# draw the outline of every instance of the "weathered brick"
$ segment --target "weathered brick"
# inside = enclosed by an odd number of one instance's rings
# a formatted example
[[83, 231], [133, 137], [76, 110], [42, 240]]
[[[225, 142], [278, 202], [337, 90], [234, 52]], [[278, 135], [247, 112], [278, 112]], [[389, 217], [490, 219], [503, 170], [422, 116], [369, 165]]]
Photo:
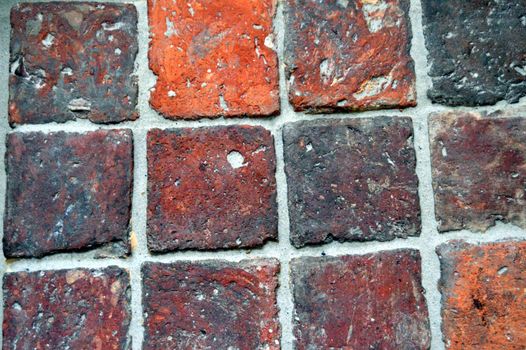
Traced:
[[437, 250], [440, 258], [442, 274], [439, 285], [442, 295], [442, 328], [447, 349], [523, 349], [526, 345], [526, 242], [505, 242], [476, 245], [471, 245], [461, 241], [453, 241], [440, 246]]
[[418, 181], [415, 171], [416, 162], [412, 139], [413, 132], [410, 118], [377, 117], [376, 118], [302, 122], [285, 125], [283, 132], [285, 159], [285, 169], [287, 176], [289, 209], [291, 225], [291, 240], [296, 247], [335, 240], [346, 241], [391, 240], [395, 238], [418, 235], [420, 230], [420, 214], [418, 194]]
[[345, 110], [361, 110], [412, 106], [416, 105], [414, 64], [409, 54], [411, 37], [408, 0], [333, 0], [325, 1], [285, 0], [285, 19], [286, 26], [285, 43], [285, 60], [290, 102], [296, 111], [319, 112]]
[[208, 261], [198, 263], [180, 262], [169, 264], [148, 263], [143, 266], [143, 302], [146, 315], [144, 349], [148, 350], [169, 348], [174, 349], [280, 349], [280, 331], [276, 301], [277, 276], [279, 272], [279, 262], [274, 259], [258, 259], [238, 262]]
[[431, 115], [429, 124], [431, 144], [433, 185], [435, 198], [435, 211], [440, 231], [467, 229], [474, 231], [485, 231], [497, 221], [510, 222], [526, 229], [525, 189], [526, 185], [526, 119], [524, 119], [526, 109], [513, 110], [487, 115], [483, 113], [450, 112]]
[[149, 56], [151, 69], [157, 76], [157, 83], [151, 94], [150, 102], [154, 109], [171, 119], [193, 119], [208, 117], [270, 116], [279, 113], [279, 96], [277, 58], [273, 41], [273, 27], [272, 22], [276, 9], [276, 0], [244, 0], [240, 1], [220, 0], [213, 1], [203, 0], [195, 0], [180, 2], [169, 0], [148, 0], [149, 18], [151, 37]]
[[259, 246], [269, 239], [277, 239], [277, 219], [275, 169], [275, 155], [272, 136], [269, 131], [260, 127], [242, 126], [191, 128], [165, 130], [153, 129], [148, 135], [148, 246], [151, 251], [160, 252], [178, 249], [210, 249]]
[[430, 344], [430, 334], [427, 310], [421, 284], [421, 259], [417, 250], [397, 250], [359, 256], [319, 257], [308, 257], [293, 259], [291, 263], [291, 272], [294, 302], [294, 330], [296, 349], [428, 349]]
[[132, 135], [130, 130], [101, 130], [82, 134], [61, 132], [49, 133], [12, 133], [7, 136], [7, 200], [3, 242], [4, 254], [8, 257], [40, 257], [51, 253], [91, 248], [104, 244], [113, 250], [113, 254], [122, 255], [129, 252], [128, 234], [131, 200], [133, 164]]
[[4, 309], [3, 332], [3, 349], [128, 349], [130, 342], [128, 332], [131, 316], [129, 305], [129, 276], [127, 272], [117, 267], [111, 267], [101, 270], [76, 269], [70, 270], [7, 273], [4, 278]]
[[135, 58], [138, 50], [137, 37], [137, 14], [134, 5], [99, 3], [79, 3], [50, 2], [17, 4], [11, 11], [11, 67], [9, 83], [10, 96], [9, 107], [9, 120], [11, 124], [37, 124], [51, 122], [63, 122], [79, 118], [86, 118], [97, 123], [111, 123], [137, 119], [138, 114], [135, 108], [137, 101], [137, 77], [133, 74]]
[[433, 102], [455, 106], [460, 105], [472, 106], [493, 104], [504, 99], [510, 102], [518, 102], [519, 98], [526, 95], [526, 7], [525, 1], [507, 0], [497, 1], [433, 0], [424, 0], [422, 4], [424, 29], [430, 69], [429, 73], [434, 85], [427, 93]]

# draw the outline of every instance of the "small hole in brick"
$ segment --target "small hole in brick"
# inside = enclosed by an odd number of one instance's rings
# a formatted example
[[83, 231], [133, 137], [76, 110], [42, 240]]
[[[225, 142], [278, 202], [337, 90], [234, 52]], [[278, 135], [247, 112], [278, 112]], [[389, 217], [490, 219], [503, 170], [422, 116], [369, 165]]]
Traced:
[[12, 305], [13, 309], [14, 309], [18, 311], [21, 311], [22, 309], [21, 305], [17, 302], [16, 302]]
[[236, 169], [244, 166], [244, 158], [241, 153], [240, 153], [236, 151], [232, 151], [227, 155], [227, 159], [232, 168]]
[[206, 335], [208, 333], [203, 329], [201, 329], [200, 332], [202, 335]]

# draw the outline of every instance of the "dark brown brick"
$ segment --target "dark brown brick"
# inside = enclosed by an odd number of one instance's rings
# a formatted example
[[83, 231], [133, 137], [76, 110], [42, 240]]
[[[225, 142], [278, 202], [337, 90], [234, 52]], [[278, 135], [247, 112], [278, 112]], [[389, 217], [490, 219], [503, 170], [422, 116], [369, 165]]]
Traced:
[[526, 2], [513, 0], [490, 1], [486, 0], [469, 1], [461, 0], [422, 0], [424, 30], [430, 69], [429, 73], [434, 85], [427, 93], [433, 102], [455, 106], [460, 105], [472, 106], [493, 104], [504, 99], [510, 102], [518, 102], [519, 98], [526, 95]]
[[279, 113], [278, 61], [274, 46], [272, 21], [276, 10], [276, 0], [244, 0], [240, 1], [222, 0], [211, 1], [207, 0], [178, 1], [166, 0], [148, 0], [148, 11], [151, 36], [149, 56], [150, 68], [157, 76], [157, 83], [151, 94], [150, 102], [154, 109], [171, 119], [193, 119], [208, 117], [270, 116]]
[[8, 135], [7, 144], [7, 196], [3, 245], [5, 257], [40, 257], [51, 253], [91, 248], [105, 244], [113, 250], [113, 254], [122, 255], [129, 251], [128, 234], [131, 200], [133, 164], [132, 133], [128, 130], [101, 130], [82, 134], [59, 132], [46, 134], [38, 132], [30, 133], [13, 133]]
[[138, 50], [137, 37], [137, 14], [134, 5], [99, 3], [81, 3], [49, 2], [47, 3], [27, 3], [15, 5], [11, 12], [11, 22], [12, 26], [10, 55], [11, 67], [9, 82], [10, 97], [9, 106], [9, 120], [11, 124], [37, 124], [51, 122], [63, 122], [79, 118], [86, 118], [97, 123], [111, 123], [137, 119], [138, 114], [135, 108], [137, 101], [137, 78], [134, 74], [134, 62]]
[[128, 335], [131, 313], [129, 306], [129, 277], [127, 272], [117, 267], [110, 267], [102, 270], [77, 269], [71, 270], [8, 273], [4, 278], [4, 286], [3, 349], [129, 349], [131, 340]]
[[442, 274], [439, 285], [442, 295], [442, 329], [447, 349], [477, 350], [482, 349], [525, 349], [526, 342], [526, 242], [503, 242], [478, 245], [471, 245], [461, 241], [452, 241], [437, 248], [441, 263]]
[[397, 250], [359, 256], [319, 257], [308, 257], [293, 259], [291, 263], [291, 272], [295, 310], [294, 315], [294, 332], [296, 349], [428, 349], [430, 345], [430, 334], [427, 309], [421, 284], [421, 259], [417, 250]]
[[144, 350], [165, 349], [261, 349], [276, 350], [280, 349], [280, 331], [276, 301], [277, 276], [279, 271], [278, 261], [273, 259], [258, 259], [238, 262], [208, 261], [198, 263], [180, 262], [169, 264], [149, 263], [143, 266], [143, 302], [146, 315]]
[[283, 132], [285, 159], [285, 170], [287, 175], [289, 208], [291, 225], [291, 240], [296, 247], [335, 240], [346, 241], [391, 240], [395, 238], [418, 235], [420, 230], [420, 212], [418, 194], [418, 181], [415, 171], [416, 162], [412, 139], [413, 132], [411, 118], [375, 117], [377, 118], [302, 122], [286, 125]]
[[526, 118], [526, 109], [495, 113], [489, 115], [476, 113], [452, 112], [431, 115], [429, 124], [431, 142], [433, 185], [435, 196], [435, 211], [440, 231], [467, 229], [474, 231], [485, 231], [498, 220], [512, 223], [526, 229], [526, 202], [525, 198], [526, 178]]
[[416, 105], [414, 64], [409, 54], [411, 37], [410, 21], [408, 17], [410, 0], [333, 0], [325, 1], [285, 0], [285, 60], [290, 102], [296, 111], [319, 112], [345, 110], [361, 110], [412, 106]]
[[241, 126], [190, 129], [152, 130], [148, 135], [148, 246], [151, 251], [160, 252], [178, 249], [210, 249], [260, 246], [268, 239], [277, 239], [277, 219], [275, 169], [275, 153], [271, 133], [261, 127]]

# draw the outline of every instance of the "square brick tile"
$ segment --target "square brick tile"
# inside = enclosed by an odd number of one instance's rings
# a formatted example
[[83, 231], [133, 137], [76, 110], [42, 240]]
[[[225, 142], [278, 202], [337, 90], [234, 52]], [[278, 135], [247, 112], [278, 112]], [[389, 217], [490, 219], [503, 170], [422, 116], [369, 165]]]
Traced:
[[180, 262], [169, 264], [148, 263], [143, 266], [143, 302], [146, 315], [144, 350], [165, 349], [261, 349], [276, 350], [280, 349], [280, 330], [276, 300], [277, 277], [279, 270], [279, 262], [273, 259], [257, 259], [238, 262], [208, 261], [198, 263]]
[[134, 62], [138, 50], [137, 35], [137, 13], [134, 5], [99, 3], [46, 2], [48, 3], [26, 3], [15, 5], [11, 12], [11, 22], [12, 26], [10, 56], [11, 67], [9, 81], [10, 98], [9, 103], [9, 120], [11, 124], [36, 124], [52, 122], [63, 122], [79, 118], [86, 118], [97, 123], [111, 123], [137, 119], [138, 113], [135, 108], [137, 101], [137, 78], [134, 73]]
[[294, 332], [296, 349], [430, 349], [430, 336], [428, 314], [421, 284], [421, 259], [417, 250], [397, 250], [359, 256], [319, 257], [305, 257], [291, 260], [291, 273], [294, 302]]
[[12, 133], [8, 135], [6, 160], [7, 168], [7, 196], [3, 243], [5, 257], [39, 257], [52, 253], [86, 249], [103, 245], [110, 246], [114, 254], [123, 255], [129, 252], [128, 233], [130, 215], [133, 167], [133, 144], [131, 130], [100, 130], [83, 134], [59, 132], [45, 134], [40, 132], [26, 133]]
[[148, 133], [148, 246], [151, 251], [161, 252], [179, 249], [211, 249], [260, 246], [268, 239], [277, 239], [277, 219], [275, 169], [275, 154], [272, 135], [262, 127], [240, 126], [153, 130]]
[[410, 118], [374, 117], [376, 118], [303, 122], [286, 125], [283, 132], [285, 159], [285, 170], [287, 175], [289, 211], [291, 224], [291, 241], [297, 247], [336, 240], [341, 241], [365, 241], [374, 240], [385, 241], [400, 237], [414, 236], [420, 233], [420, 212], [418, 194], [418, 180], [415, 172], [416, 160], [412, 140], [413, 130]]
[[151, 40], [149, 54], [150, 68], [157, 76], [157, 83], [151, 94], [150, 102], [154, 109], [171, 119], [187, 119], [246, 116], [255, 117], [269, 116], [279, 113], [279, 100], [278, 69], [272, 22], [276, 11], [276, 0], [246, 0], [242, 1], [220, 0], [213, 1], [203, 0], [176, 1], [168, 0], [148, 0], [148, 10]]
[[523, 349], [526, 345], [526, 242], [515, 241], [473, 245], [460, 241], [453, 241], [442, 245], [436, 250], [440, 257], [442, 274], [439, 285], [442, 295], [442, 327], [446, 348], [467, 350], [484, 349]]
[[467, 229], [474, 231], [485, 231], [497, 221], [510, 222], [526, 229], [526, 202], [525, 198], [526, 178], [526, 118], [526, 109], [499, 112], [489, 115], [476, 113], [452, 112], [430, 115], [429, 127], [431, 146], [433, 183], [435, 199], [435, 211], [440, 231]]
[[408, 16], [410, 0], [331, 0], [327, 1], [285, 0], [285, 62], [290, 102], [296, 111], [316, 112], [337, 111], [357, 111], [384, 108], [402, 108], [416, 105], [414, 62], [410, 56], [411, 30]]
[[431, 76], [433, 86], [427, 93], [433, 102], [454, 106], [460, 105], [471, 106], [494, 104], [503, 99], [513, 103], [526, 94], [526, 2], [513, 0], [486, 1], [444, 0], [422, 0], [424, 32]]
[[3, 349], [129, 349], [131, 339], [127, 336], [131, 317], [129, 294], [129, 276], [127, 272], [117, 267], [110, 267], [100, 270], [81, 269], [50, 271], [9, 273], [5, 275], [3, 287], [4, 291]]

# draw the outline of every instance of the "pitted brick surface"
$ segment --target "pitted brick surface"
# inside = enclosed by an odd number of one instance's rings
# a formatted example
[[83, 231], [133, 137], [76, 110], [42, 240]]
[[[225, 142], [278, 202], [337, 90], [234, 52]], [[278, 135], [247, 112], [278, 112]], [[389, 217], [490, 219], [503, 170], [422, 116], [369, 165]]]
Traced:
[[110, 267], [100, 270], [75, 269], [71, 270], [8, 273], [4, 278], [4, 298], [3, 349], [102, 349], [121, 350], [129, 349], [128, 327], [131, 319], [131, 313], [129, 305], [129, 276], [127, 272], [117, 267]]
[[160, 252], [181, 249], [211, 249], [260, 246], [268, 239], [277, 239], [277, 218], [275, 172], [275, 154], [272, 135], [262, 127], [240, 126], [227, 126], [190, 129], [151, 130], [148, 135], [148, 246], [151, 251]]
[[525, 189], [526, 185], [526, 118], [526, 109], [513, 109], [503, 112], [496, 112], [490, 115], [464, 112], [449, 112], [431, 115], [429, 124], [431, 145], [433, 184], [435, 195], [435, 211], [440, 231], [467, 229], [474, 231], [485, 231], [498, 220], [512, 223], [526, 229]]
[[154, 109], [171, 119], [193, 119], [208, 117], [270, 116], [279, 113], [278, 69], [272, 22], [276, 9], [276, 0], [218, 0], [214, 1], [202, 0], [176, 1], [168, 0], [148, 0], [148, 9], [151, 38], [149, 56], [150, 68], [157, 76], [157, 83], [151, 94], [150, 102]]
[[424, 30], [430, 69], [429, 73], [434, 85], [428, 92], [428, 96], [435, 102], [453, 106], [462, 105], [472, 106], [494, 104], [502, 99], [513, 103], [526, 94], [526, 5], [525, 1], [507, 0], [498, 1], [480, 0], [475, 1], [455, 0], [422, 0]]
[[130, 215], [133, 168], [133, 150], [132, 133], [128, 130], [101, 130], [82, 134], [59, 132], [46, 134], [38, 132], [30, 133], [10, 133], [7, 139], [7, 196], [3, 243], [5, 257], [39, 257], [52, 253], [87, 249], [105, 244], [110, 246], [111, 254], [124, 255], [129, 251], [128, 230]]
[[359, 110], [406, 107], [416, 105], [414, 64], [409, 54], [411, 38], [408, 0], [334, 0], [324, 1], [286, 0], [285, 11], [286, 32], [285, 37], [285, 60], [290, 102], [297, 111], [319, 112], [345, 110]]
[[295, 309], [294, 316], [295, 349], [430, 349], [430, 336], [428, 314], [421, 284], [421, 259], [417, 250], [397, 250], [359, 256], [321, 257], [308, 257], [293, 259], [291, 265], [291, 273]]
[[112, 123], [138, 119], [138, 113], [135, 108], [137, 103], [137, 78], [134, 74], [134, 62], [138, 50], [137, 35], [137, 14], [134, 5], [99, 3], [81, 3], [51, 2], [47, 3], [28, 3], [16, 5], [11, 12], [12, 31], [11, 36], [9, 120], [11, 124], [38, 124], [52, 122], [63, 122], [79, 118], [85, 118], [97, 123]]
[[461, 241], [453, 241], [440, 246], [437, 250], [440, 258], [442, 274], [439, 285], [442, 295], [442, 327], [446, 348], [463, 350], [494, 349], [523, 349], [526, 345], [526, 242], [517, 241], [471, 245]]
[[334, 240], [345, 241], [391, 240], [395, 238], [418, 235], [420, 231], [420, 212], [418, 194], [418, 180], [415, 172], [416, 160], [412, 140], [412, 124], [410, 118], [377, 117], [362, 119], [302, 122], [286, 125], [283, 131], [285, 166], [287, 176], [289, 209], [291, 226], [291, 241], [297, 247]]
[[276, 350], [280, 349], [280, 329], [276, 301], [277, 275], [279, 271], [279, 265], [277, 260], [254, 259], [237, 262], [216, 261], [194, 262], [179, 262], [171, 264], [147, 263], [143, 268], [143, 301], [146, 314], [144, 350], [162, 349], [243, 349]]

